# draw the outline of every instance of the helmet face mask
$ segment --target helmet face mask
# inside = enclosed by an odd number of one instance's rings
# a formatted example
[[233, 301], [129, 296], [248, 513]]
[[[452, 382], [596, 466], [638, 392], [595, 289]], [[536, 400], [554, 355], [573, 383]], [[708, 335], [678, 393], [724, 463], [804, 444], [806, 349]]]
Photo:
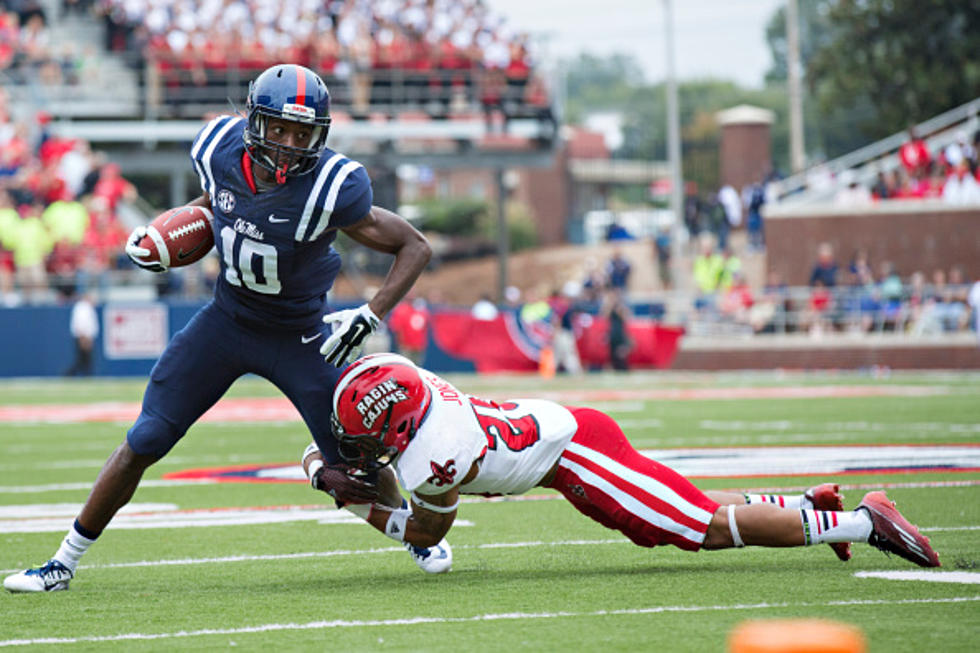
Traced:
[[[379, 434], [350, 435], [344, 432], [339, 420], [333, 415], [333, 430], [338, 442], [338, 451], [341, 458], [350, 466], [365, 472], [374, 472], [388, 465], [396, 459], [400, 452], [397, 446], [386, 446], [384, 442], [386, 434], [390, 427], [390, 420], [386, 420]], [[411, 435], [414, 436], [415, 429], [413, 425]], [[389, 419], [391, 411], [389, 408]]]
[[[266, 70], [250, 84], [246, 105], [248, 124], [244, 136], [247, 153], [253, 162], [275, 176], [277, 183], [283, 183], [287, 177], [306, 175], [314, 169], [325, 147], [330, 124], [329, 108], [330, 98], [326, 85], [316, 73], [302, 66], [289, 64], [275, 66]], [[272, 118], [309, 126], [311, 135], [307, 146], [290, 146], [278, 142], [269, 136], [269, 123]]]
[[375, 471], [393, 462], [407, 447], [415, 435], [431, 404], [431, 392], [419, 374], [418, 368], [405, 358], [394, 354], [378, 354], [360, 359], [344, 371], [335, 389], [331, 424], [341, 457], [348, 465], [364, 471]]

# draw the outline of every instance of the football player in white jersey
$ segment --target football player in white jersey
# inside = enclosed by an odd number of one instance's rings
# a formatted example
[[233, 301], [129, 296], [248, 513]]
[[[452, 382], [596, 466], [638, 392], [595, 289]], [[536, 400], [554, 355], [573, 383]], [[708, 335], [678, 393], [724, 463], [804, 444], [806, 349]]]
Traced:
[[[460, 494], [519, 494], [539, 485], [557, 490], [580, 511], [607, 527], [621, 531], [636, 544], [649, 547], [667, 543], [692, 551], [753, 545], [779, 547], [829, 543], [842, 560], [850, 559], [850, 542], [865, 542], [925, 567], [939, 567], [939, 558], [925, 537], [896, 510], [883, 491], [869, 492], [854, 511], [843, 511], [837, 485], [826, 483], [799, 495], [758, 495], [699, 490], [680, 474], [636, 452], [613, 419], [595, 409], [567, 407], [545, 400], [520, 399], [497, 403], [464, 394], [444, 379], [395, 354], [373, 354], [357, 361], [342, 374], [333, 394], [333, 427], [342, 456], [353, 469], [380, 473], [391, 482], [390, 466], [411, 496], [411, 505], [396, 509], [377, 504], [350, 506], [375, 528], [395, 540], [423, 547], [437, 546], [449, 530], [457, 513]], [[304, 467], [310, 475], [323, 464], [315, 450], [304, 458]]]

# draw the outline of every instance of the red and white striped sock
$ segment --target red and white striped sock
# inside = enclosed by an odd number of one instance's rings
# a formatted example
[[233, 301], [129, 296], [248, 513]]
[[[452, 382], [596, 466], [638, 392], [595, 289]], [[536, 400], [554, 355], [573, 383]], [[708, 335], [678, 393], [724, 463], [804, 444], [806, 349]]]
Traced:
[[768, 503], [776, 505], [780, 507], [794, 509], [809, 508], [813, 507], [810, 501], [805, 499], [804, 495], [786, 495], [764, 494], [744, 494], [745, 499], [747, 504]]
[[859, 510], [842, 512], [801, 509], [801, 519], [805, 545], [832, 542], [866, 542], [872, 533], [872, 522], [866, 511]]

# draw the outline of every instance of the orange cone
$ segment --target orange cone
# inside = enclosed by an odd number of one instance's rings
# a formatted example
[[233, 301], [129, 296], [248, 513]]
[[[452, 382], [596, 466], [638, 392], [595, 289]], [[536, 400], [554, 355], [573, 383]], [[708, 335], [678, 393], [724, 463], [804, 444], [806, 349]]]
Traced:
[[826, 620], [814, 619], [779, 619], [775, 620], [755, 620], [742, 622], [729, 635], [729, 653], [867, 653], [867, 643], [862, 631], [854, 625]]
[[539, 360], [539, 373], [543, 378], [550, 379], [554, 377], [556, 373], [556, 364], [552, 347], [543, 347], [540, 353]]

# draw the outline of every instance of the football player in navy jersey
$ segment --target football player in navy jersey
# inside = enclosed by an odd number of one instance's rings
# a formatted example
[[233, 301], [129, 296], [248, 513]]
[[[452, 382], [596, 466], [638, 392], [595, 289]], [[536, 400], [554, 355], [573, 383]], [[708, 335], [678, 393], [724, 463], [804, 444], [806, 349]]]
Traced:
[[[214, 216], [213, 231], [222, 266], [213, 297], [171, 341], [151, 372], [140, 415], [98, 475], [90, 495], [55, 555], [43, 566], [6, 577], [4, 586], [14, 592], [66, 590], [79, 560], [137, 488], [145, 469], [168, 453], [189, 428], [241, 376], [250, 372], [269, 379], [297, 407], [326, 463], [311, 480], [314, 487], [330, 494], [341, 504], [402, 501], [400, 496], [379, 497], [376, 483], [348, 474], [331, 431], [332, 390], [345, 364], [356, 358], [364, 341], [407, 292], [429, 261], [431, 251], [426, 239], [400, 216], [372, 204], [371, 180], [361, 164], [325, 147], [330, 124], [328, 90], [319, 75], [299, 65], [278, 65], [266, 70], [250, 86], [246, 106], [247, 118], [223, 115], [206, 124], [194, 141], [190, 153], [203, 193], [189, 204], [209, 207]], [[342, 264], [332, 245], [339, 229], [364, 246], [395, 256], [388, 274], [373, 299], [358, 308], [329, 314], [326, 297]], [[418, 565], [430, 573], [449, 570], [451, 549], [443, 542], [431, 548], [407, 547]], [[140, 226], [130, 237], [126, 251], [138, 266], [163, 272], [161, 263], [146, 259], [150, 252], [138, 246], [146, 230]]]

